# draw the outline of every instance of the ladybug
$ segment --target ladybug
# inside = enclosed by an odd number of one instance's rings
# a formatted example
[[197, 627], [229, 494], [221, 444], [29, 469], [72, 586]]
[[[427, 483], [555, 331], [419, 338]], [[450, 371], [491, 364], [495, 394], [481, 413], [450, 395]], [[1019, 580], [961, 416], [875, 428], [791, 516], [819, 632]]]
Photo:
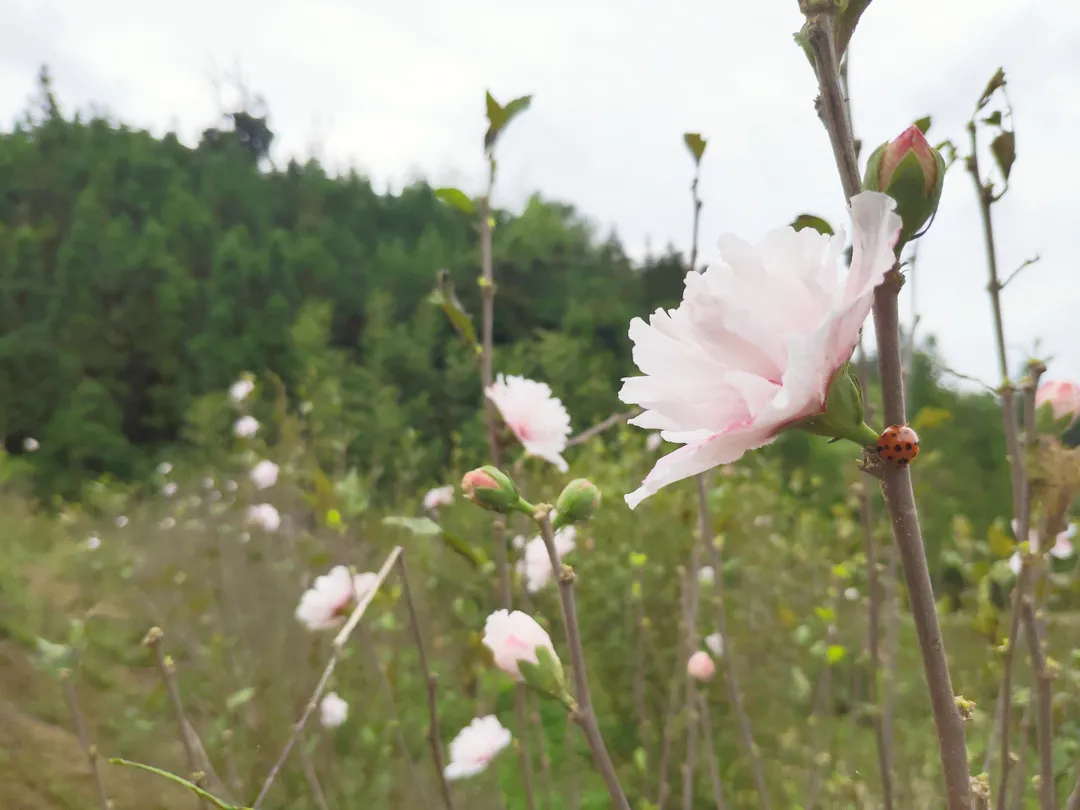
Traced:
[[906, 466], [914, 460], [919, 452], [919, 440], [915, 431], [907, 425], [893, 425], [886, 428], [879, 436], [877, 444], [878, 455], [883, 459], [901, 467]]

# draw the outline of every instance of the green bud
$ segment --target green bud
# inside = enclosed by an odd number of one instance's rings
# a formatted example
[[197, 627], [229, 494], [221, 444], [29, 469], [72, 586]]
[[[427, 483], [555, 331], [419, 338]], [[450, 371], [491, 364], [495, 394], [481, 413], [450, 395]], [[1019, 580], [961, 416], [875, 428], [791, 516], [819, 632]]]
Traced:
[[875, 446], [879, 435], [863, 422], [863, 401], [861, 387], [852, 370], [850, 364], [845, 364], [833, 374], [827, 392], [824, 412], [800, 421], [791, 426], [817, 435], [826, 436], [835, 440], [846, 439], [865, 447]]
[[894, 140], [878, 147], [869, 157], [862, 189], [886, 193], [897, 202], [896, 210], [903, 222], [900, 238], [896, 246], [897, 252], [917, 234], [931, 218], [937, 209], [943, 185], [946, 168], [944, 158], [927, 141], [917, 126], [912, 125]]
[[514, 483], [508, 476], [494, 466], [487, 465], [464, 474], [461, 486], [465, 498], [486, 509], [504, 514], [518, 510], [522, 501]]
[[601, 503], [601, 494], [598, 488], [586, 479], [576, 479], [568, 483], [558, 498], [555, 507], [557, 513], [553, 522], [553, 528], [558, 529], [565, 526], [586, 521], [594, 515]]
[[526, 684], [540, 694], [559, 701], [569, 710], [576, 708], [576, 702], [567, 689], [563, 667], [560, 660], [545, 646], [536, 646], [537, 663], [522, 659], [518, 660], [517, 665]]

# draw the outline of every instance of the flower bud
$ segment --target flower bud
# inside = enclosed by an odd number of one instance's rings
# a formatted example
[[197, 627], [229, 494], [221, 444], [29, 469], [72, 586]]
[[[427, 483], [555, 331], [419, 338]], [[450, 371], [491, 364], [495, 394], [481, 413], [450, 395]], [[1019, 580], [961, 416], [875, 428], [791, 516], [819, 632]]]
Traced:
[[601, 494], [598, 488], [592, 483], [586, 479], [575, 479], [566, 485], [556, 502], [556, 514], [552, 524], [555, 529], [565, 526], [586, 521], [594, 515], [600, 504]]
[[1035, 396], [1035, 405], [1039, 419], [1039, 426], [1042, 431], [1048, 433], [1062, 433], [1074, 424], [1080, 416], [1080, 386], [1070, 381], [1051, 380], [1042, 384], [1038, 389]]
[[461, 487], [465, 498], [488, 510], [505, 514], [515, 510], [521, 500], [515, 485], [509, 477], [493, 466], [488, 465], [468, 472], [463, 476]]
[[937, 208], [943, 184], [946, 167], [943, 157], [927, 141], [917, 126], [912, 125], [892, 141], [881, 145], [869, 157], [862, 189], [886, 193], [897, 202], [896, 212], [903, 220], [900, 239], [896, 247], [898, 251], [929, 221]]
[[846, 363], [835, 372], [830, 380], [826, 394], [824, 411], [791, 424], [791, 428], [798, 428], [814, 434], [829, 437], [834, 440], [847, 439], [865, 447], [871, 447], [877, 444], [878, 434], [863, 422], [864, 407], [861, 386], [852, 369], [850, 363]]
[[689, 676], [699, 681], [706, 681], [711, 680], [715, 673], [715, 664], [712, 658], [705, 651], [697, 651], [690, 658], [687, 665], [687, 671]]

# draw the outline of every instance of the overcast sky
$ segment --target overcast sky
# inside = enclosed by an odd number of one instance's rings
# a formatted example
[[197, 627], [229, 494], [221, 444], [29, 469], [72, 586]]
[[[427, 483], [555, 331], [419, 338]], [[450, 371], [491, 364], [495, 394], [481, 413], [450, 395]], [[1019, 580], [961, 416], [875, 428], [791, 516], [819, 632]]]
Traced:
[[[214, 120], [219, 104], [213, 84], [239, 67], [250, 88], [266, 97], [276, 138], [274, 160], [317, 155], [333, 170], [355, 166], [389, 189], [418, 177], [480, 189], [485, 89], [501, 100], [532, 92], [534, 104], [501, 141], [497, 204], [516, 209], [533, 191], [574, 204], [604, 232], [613, 228], [633, 256], [690, 240], [689, 161], [681, 133], [698, 130], [710, 140], [702, 171], [702, 259], [714, 257], [717, 237], [726, 230], [752, 240], [806, 210], [842, 222], [842, 194], [826, 136], [813, 110], [814, 78], [805, 57], [790, 39], [801, 23], [796, 0], [621, 0], [617, 2], [490, 0], [187, 0], [183, 4], [138, 0], [6, 0], [0, 32], [0, 120], [7, 127], [25, 107], [41, 62], [49, 63], [63, 109], [100, 107], [128, 123], [161, 132], [176, 128], [189, 143]], [[1023, 272], [1005, 291], [1006, 334], [1014, 365], [1040, 342], [1052, 376], [1080, 378], [1080, 11], [1076, 0], [876, 0], [860, 26], [851, 50], [851, 94], [857, 134], [870, 146], [893, 137], [916, 117], [932, 114], [931, 140], [964, 139], [964, 124], [987, 80], [999, 65], [1006, 68], [1016, 116], [1018, 155], [1010, 193], [994, 210], [1003, 273], [1038, 253], [1043, 260]], [[972, 181], [958, 164], [948, 176], [937, 220], [920, 245], [916, 287], [921, 332], [936, 334], [948, 365], [994, 384], [997, 380], [983, 243]], [[909, 290], [902, 304], [910, 319]]]

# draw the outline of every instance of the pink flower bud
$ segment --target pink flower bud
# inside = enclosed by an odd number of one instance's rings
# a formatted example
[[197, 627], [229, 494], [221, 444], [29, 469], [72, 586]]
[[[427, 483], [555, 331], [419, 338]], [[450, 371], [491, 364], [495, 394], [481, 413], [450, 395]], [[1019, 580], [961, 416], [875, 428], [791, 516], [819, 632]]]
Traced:
[[1050, 380], [1040, 386], [1036, 393], [1035, 400], [1036, 408], [1041, 408], [1045, 405], [1050, 407], [1054, 420], [1068, 420], [1069, 425], [1073, 424], [1080, 415], [1080, 386], [1070, 381]]
[[712, 679], [715, 673], [715, 664], [712, 658], [705, 651], [697, 651], [690, 658], [687, 665], [687, 671], [690, 676], [696, 680], [701, 681], [707, 681]]
[[520, 611], [509, 612], [504, 609], [495, 612], [488, 617], [485, 626], [483, 644], [491, 650], [495, 665], [516, 680], [524, 680], [518, 662], [524, 661], [534, 664], [538, 661], [536, 651], [538, 647], [546, 648], [555, 660], [558, 660], [552, 641], [548, 633], [529, 615]]
[[465, 498], [488, 510], [504, 513], [510, 512], [521, 503], [521, 499], [512, 480], [497, 468], [489, 465], [467, 472], [462, 480], [461, 488]]
[[888, 188], [900, 164], [909, 153], [913, 154], [923, 170], [925, 192], [931, 194], [938, 178], [938, 170], [936, 153], [917, 126], [912, 125], [892, 141], [885, 145], [878, 168], [878, 182], [881, 188]]
[[869, 157], [863, 182], [863, 189], [886, 193], [897, 202], [896, 210], [903, 222], [901, 233], [895, 248], [898, 250], [915, 236], [931, 218], [937, 209], [945, 176], [946, 164], [940, 153], [931, 146], [917, 126], [912, 125], [893, 140], [878, 147]]

